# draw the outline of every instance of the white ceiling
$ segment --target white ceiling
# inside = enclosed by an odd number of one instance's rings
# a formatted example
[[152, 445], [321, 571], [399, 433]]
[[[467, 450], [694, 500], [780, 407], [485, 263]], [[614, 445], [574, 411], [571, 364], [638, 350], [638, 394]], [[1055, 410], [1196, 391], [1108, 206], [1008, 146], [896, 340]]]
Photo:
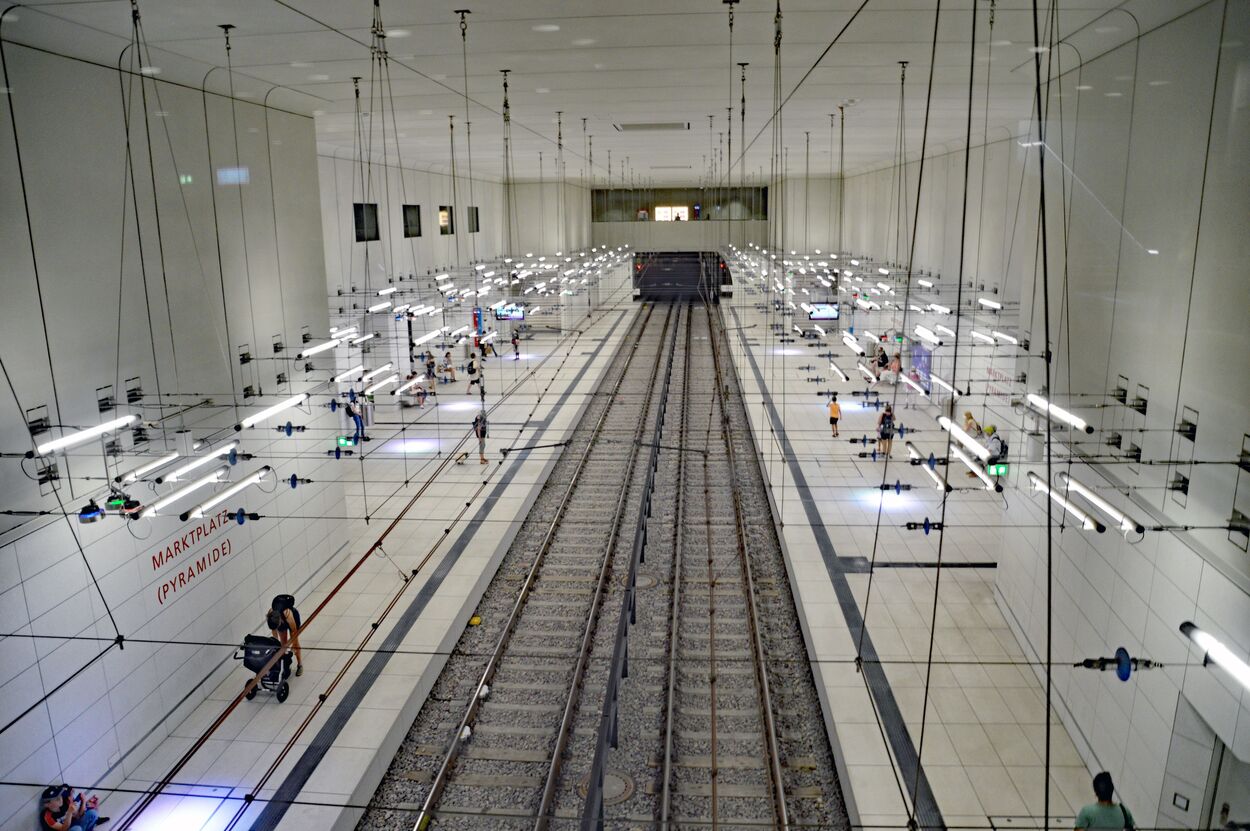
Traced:
[[[404, 165], [437, 171], [449, 168], [448, 114], [456, 116], [458, 165], [465, 166], [463, 82], [459, 20], [453, 9], [469, 6], [468, 62], [474, 174], [495, 177], [502, 174], [501, 67], [510, 69], [516, 177], [537, 179], [541, 151], [545, 177], [553, 176], [557, 110], [563, 110], [567, 176], [577, 179], [585, 168], [582, 118], [593, 140], [596, 175], [602, 182], [610, 149], [615, 183], [621, 182], [621, 161], [628, 158], [632, 177], [664, 184], [700, 182], [709, 168], [709, 114], [714, 115], [713, 134], [725, 131], [726, 107], [733, 106], [735, 155], [740, 147], [738, 68], [731, 67], [726, 7], [721, 0], [424, 0], [402, 4], [381, 2], [391, 61], [387, 108], [393, 102]], [[232, 23], [234, 82], [239, 95], [315, 115], [320, 151], [350, 156], [354, 151], [353, 76], [361, 76], [364, 110], [386, 87], [370, 84], [370, 0], [140, 0], [144, 34], [163, 78], [200, 86], [207, 72], [209, 89], [225, 90], [225, 55], [219, 23]], [[936, 0], [870, 0], [823, 59], [816, 61], [852, 17], [861, 0], [783, 0], [781, 86], [785, 95], [811, 70], [782, 112], [790, 173], [803, 175], [805, 132], [810, 132], [812, 175], [836, 169], [836, 150], [831, 154], [830, 113], [847, 101], [846, 170], [851, 171], [888, 163], [895, 153], [901, 60], [909, 60], [906, 88], [907, 146], [913, 155], [920, 146]], [[981, 126], [989, 76], [988, 120], [990, 136], [1021, 132], [1032, 107], [1032, 0], [998, 0], [991, 48], [987, 0], [978, 2], [975, 125]], [[113, 65], [130, 39], [129, 0], [32, 1], [4, 23], [4, 37]], [[1059, 37], [1079, 46], [1054, 52], [1067, 66], [1123, 43], [1142, 29], [1182, 13], [1201, 0], [1057, 0]], [[747, 61], [746, 171], [754, 175], [769, 165], [772, 132], [765, 126], [773, 107], [773, 0], [743, 0], [735, 7], [734, 62]], [[945, 0], [938, 33], [929, 146], [963, 144], [973, 0]], [[618, 122], [690, 121], [691, 132], [621, 133], [612, 126]]]

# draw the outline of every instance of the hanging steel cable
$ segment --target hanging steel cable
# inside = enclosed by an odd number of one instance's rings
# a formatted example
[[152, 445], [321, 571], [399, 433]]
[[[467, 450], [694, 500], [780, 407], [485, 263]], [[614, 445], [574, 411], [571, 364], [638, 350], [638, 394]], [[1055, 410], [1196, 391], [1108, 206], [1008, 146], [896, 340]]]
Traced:
[[514, 247], [513, 232], [513, 213], [515, 209], [515, 201], [512, 160], [511, 129], [511, 114], [509, 96], [509, 78], [510, 69], [501, 69], [503, 92], [502, 117], [503, 155], [503, 188], [505, 231], [504, 238], [504, 252], [506, 256], [512, 256]]

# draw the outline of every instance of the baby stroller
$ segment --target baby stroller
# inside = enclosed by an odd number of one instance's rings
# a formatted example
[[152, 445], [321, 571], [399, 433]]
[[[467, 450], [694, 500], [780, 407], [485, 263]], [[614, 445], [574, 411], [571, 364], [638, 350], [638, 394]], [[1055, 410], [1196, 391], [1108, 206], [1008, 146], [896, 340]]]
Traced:
[[[262, 671], [282, 645], [276, 638], [250, 634], [245, 637], [244, 644], [235, 652], [234, 659], [242, 660], [246, 669], [254, 674]], [[292, 656], [288, 650], [260, 679], [257, 685], [248, 690], [245, 696], [250, 701], [262, 690], [268, 693], [273, 693], [279, 703], [284, 702], [289, 694], [289, 687], [286, 679], [290, 676]]]

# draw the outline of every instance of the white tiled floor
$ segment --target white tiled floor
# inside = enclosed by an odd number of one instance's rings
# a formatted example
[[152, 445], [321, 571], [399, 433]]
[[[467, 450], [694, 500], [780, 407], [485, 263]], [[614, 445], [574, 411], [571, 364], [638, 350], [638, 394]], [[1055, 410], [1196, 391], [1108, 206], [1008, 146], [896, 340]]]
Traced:
[[[857, 639], [849, 627], [779, 437], [783, 428], [827, 536], [839, 558], [861, 557], [878, 562], [871, 579], [862, 567], [844, 576], [885, 673], [913, 748], [919, 745], [937, 570], [931, 567], [881, 567], [881, 563], [934, 563], [941, 538], [943, 564], [995, 563], [999, 554], [988, 530], [1003, 522], [1001, 498], [981, 490], [958, 490], [948, 499], [945, 536], [903, 528], [904, 522], [941, 518], [941, 496], [923, 472], [908, 465], [903, 440], [896, 439], [890, 465], [856, 455], [871, 449], [848, 439], [874, 435], [878, 411], [851, 394], [863, 382], [838, 383], [819, 354], [832, 348], [848, 373], [855, 366], [835, 335], [815, 349], [803, 341], [779, 345], [759, 304], [761, 297], [742, 289], [725, 310], [728, 327], [755, 327], [730, 333], [731, 349], [783, 529], [792, 581], [834, 734], [849, 777], [850, 794], [862, 825], [899, 828], [906, 825], [915, 779], [906, 777], [882, 729], [880, 710], [856, 665]], [[946, 826], [990, 826], [992, 817], [1039, 817], [1043, 811], [1045, 711], [1043, 694], [995, 599], [993, 568], [950, 568], [941, 570], [921, 765]], [[1070, 827], [1072, 815], [1089, 800], [1089, 775], [1064, 728], [1051, 711], [1051, 812]], [[901, 390], [895, 403], [899, 422], [917, 432], [906, 435], [923, 452], [941, 455], [943, 434], [934, 422], [936, 408], [914, 408]], [[837, 389], [843, 412], [839, 441], [831, 438], [822, 390]], [[882, 482], [914, 485], [912, 490], [881, 492]], [[965, 476], [952, 468], [951, 484], [963, 489]], [[882, 385], [882, 400], [892, 400], [894, 388]], [[776, 417], [765, 407], [765, 396], [770, 397]]]
[[[568, 434], [638, 308], [627, 299], [589, 322], [580, 316], [581, 335], [538, 331], [519, 362], [507, 357], [487, 362], [486, 371], [494, 381], [486, 404], [494, 404], [501, 390], [508, 393], [491, 415], [490, 465], [478, 466], [474, 445], [466, 464], [437, 469], [436, 448], [447, 454], [468, 431], [478, 397], [464, 395], [464, 382], [439, 386], [439, 405], [405, 412], [405, 429], [380, 423], [399, 417], [379, 407], [378, 422], [368, 431], [375, 441], [365, 445], [367, 482], [362, 492], [359, 472], [345, 474], [348, 516], [362, 516], [367, 503], [371, 521], [351, 520], [350, 545], [340, 563], [300, 604], [305, 616], [303, 677], [291, 679], [291, 697], [281, 705], [266, 694], [240, 704], [191, 758], [166, 791], [134, 824], [139, 828], [218, 829], [226, 826], [237, 811], [244, 811], [242, 827], [251, 825], [374, 654], [352, 655], [358, 645], [374, 651], [460, 539], [467, 543], [384, 668], [299, 792], [298, 800], [281, 819], [281, 828], [331, 827], [356, 815], [338, 806], [368, 799], [438, 673], [531, 503], [556, 455], [556, 449], [537, 450], [501, 459], [500, 448], [558, 441]], [[205, 703], [193, 711], [120, 786], [143, 791], [162, 777], [235, 697], [247, 674], [234, 665]], [[370, 556], [313, 621], [307, 618], [417, 492], [420, 497], [384, 542], [385, 556]], [[103, 807], [116, 817], [128, 804], [115, 793]], [[398, 592], [399, 600], [366, 644], [371, 628]], [[405, 588], [399, 573], [415, 570], [418, 576]], [[241, 798], [251, 792], [260, 798], [248, 808]], [[471, 521], [484, 505], [490, 505], [480, 524]], [[505, 491], [494, 487], [511, 474]]]

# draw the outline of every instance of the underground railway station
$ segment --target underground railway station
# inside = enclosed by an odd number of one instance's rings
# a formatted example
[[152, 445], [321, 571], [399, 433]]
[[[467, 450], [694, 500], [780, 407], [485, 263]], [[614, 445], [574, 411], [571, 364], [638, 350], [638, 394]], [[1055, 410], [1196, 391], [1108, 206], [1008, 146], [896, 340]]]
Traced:
[[1250, 249], [1250, 4], [1243, 0], [507, 0], [471, 6], [439, 0], [25, 0], [0, 9], [0, 829], [190, 831], [829, 829], [848, 831], [1250, 830]]

